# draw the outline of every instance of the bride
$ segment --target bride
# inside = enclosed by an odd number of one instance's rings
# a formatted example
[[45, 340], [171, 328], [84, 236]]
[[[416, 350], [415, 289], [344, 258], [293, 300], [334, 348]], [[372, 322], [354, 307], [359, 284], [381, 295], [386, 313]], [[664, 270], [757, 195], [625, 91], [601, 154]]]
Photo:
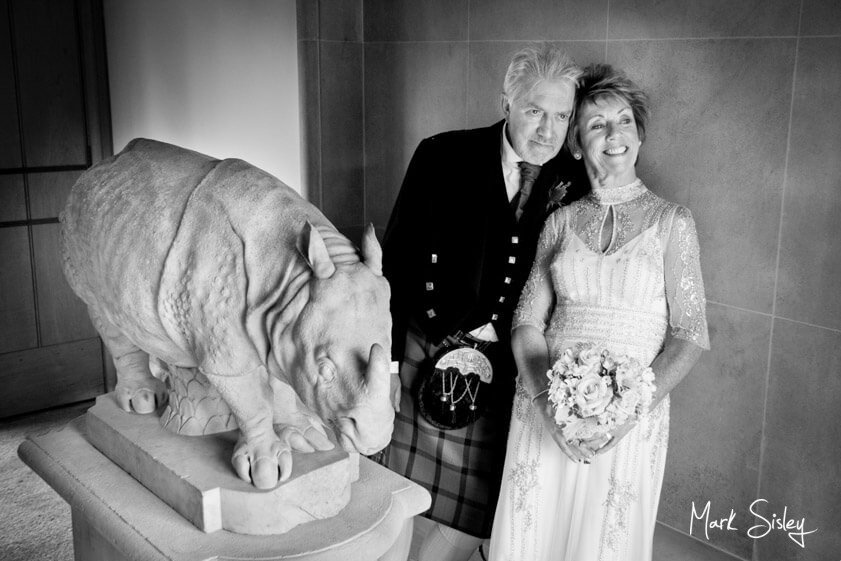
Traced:
[[[588, 196], [556, 211], [546, 222], [539, 242], [536, 259], [515, 314], [511, 341], [519, 372], [501, 490], [490, 545], [491, 560], [641, 561], [651, 559], [653, 535], [668, 441], [669, 393], [694, 366], [703, 349], [709, 348], [697, 236], [691, 212], [654, 194], [637, 178], [635, 166], [644, 135], [648, 112], [646, 95], [622, 73], [604, 64], [586, 68], [578, 94], [576, 116], [568, 133], [574, 157], [583, 157], [593, 191]], [[547, 371], [566, 349], [590, 342], [606, 347], [612, 354], [624, 353], [653, 368], [657, 386], [652, 405], [639, 419], [619, 427], [609, 439], [567, 442], [556, 425], [546, 391]]]

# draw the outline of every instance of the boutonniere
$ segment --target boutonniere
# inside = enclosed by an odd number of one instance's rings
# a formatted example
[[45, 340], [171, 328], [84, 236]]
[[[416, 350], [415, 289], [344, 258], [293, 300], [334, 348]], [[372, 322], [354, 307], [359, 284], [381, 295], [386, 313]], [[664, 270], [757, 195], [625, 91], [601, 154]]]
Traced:
[[565, 182], [561, 181], [557, 184], [549, 189], [547, 204], [546, 208], [547, 212], [553, 211], [555, 209], [560, 207], [563, 199], [566, 194], [567, 190], [571, 184], [571, 182]]

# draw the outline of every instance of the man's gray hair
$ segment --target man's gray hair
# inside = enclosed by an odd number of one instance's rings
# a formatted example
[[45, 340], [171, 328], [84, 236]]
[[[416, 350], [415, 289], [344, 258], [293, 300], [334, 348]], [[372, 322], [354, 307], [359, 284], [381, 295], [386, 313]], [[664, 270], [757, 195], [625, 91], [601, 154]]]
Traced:
[[569, 56], [556, 45], [547, 42], [528, 45], [513, 55], [504, 78], [503, 93], [511, 103], [524, 97], [539, 82], [543, 80], [565, 79], [576, 87], [582, 71]]

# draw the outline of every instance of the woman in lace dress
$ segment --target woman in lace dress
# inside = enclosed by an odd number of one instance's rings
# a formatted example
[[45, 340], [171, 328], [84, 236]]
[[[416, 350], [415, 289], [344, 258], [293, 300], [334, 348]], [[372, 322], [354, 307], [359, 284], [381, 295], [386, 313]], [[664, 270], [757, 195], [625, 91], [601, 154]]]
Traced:
[[[654, 194], [636, 176], [635, 164], [644, 137], [648, 111], [646, 95], [623, 74], [604, 64], [587, 68], [579, 90], [576, 117], [570, 129], [570, 145], [576, 158], [583, 157], [593, 189], [588, 196], [556, 211], [545, 223], [534, 264], [515, 315], [511, 340], [519, 372], [500, 497], [490, 545], [490, 558], [494, 560], [640, 561], [651, 559], [653, 534], [668, 442], [669, 394], [697, 362], [702, 350], [709, 348], [697, 236], [691, 212]], [[657, 388], [651, 408], [638, 420], [623, 425], [606, 441], [566, 442], [555, 423], [546, 392], [548, 368], [566, 349], [585, 342], [594, 342], [616, 353], [626, 353], [655, 370]]]

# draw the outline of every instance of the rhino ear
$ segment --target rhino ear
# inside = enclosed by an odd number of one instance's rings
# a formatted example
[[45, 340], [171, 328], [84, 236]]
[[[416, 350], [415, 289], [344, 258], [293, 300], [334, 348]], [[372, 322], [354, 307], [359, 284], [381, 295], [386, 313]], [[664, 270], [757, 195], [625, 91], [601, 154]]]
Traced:
[[369, 223], [364, 232], [362, 242], [362, 252], [363, 260], [368, 267], [378, 276], [382, 276], [382, 249], [377, 239], [373, 224]]
[[330, 257], [324, 241], [316, 228], [309, 221], [307, 222], [309, 238], [307, 252], [307, 260], [316, 277], [320, 279], [330, 278], [336, 269], [335, 265]]

